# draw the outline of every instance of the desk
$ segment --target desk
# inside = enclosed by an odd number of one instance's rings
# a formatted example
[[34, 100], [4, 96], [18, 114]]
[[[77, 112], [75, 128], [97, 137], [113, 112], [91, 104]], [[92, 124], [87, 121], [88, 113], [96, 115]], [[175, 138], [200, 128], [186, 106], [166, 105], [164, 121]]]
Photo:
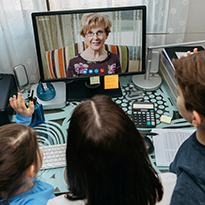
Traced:
[[[55, 144], [66, 143], [67, 139], [67, 130], [69, 123], [69, 119], [74, 109], [79, 102], [70, 102], [68, 106], [60, 109], [50, 110], [44, 110], [45, 118], [45, 123], [35, 127], [38, 133], [38, 140], [40, 146], [49, 145]], [[157, 128], [167, 128], [174, 127], [178, 128], [185, 127], [190, 127], [189, 123], [188, 123], [180, 116], [175, 104], [174, 106], [169, 97], [169, 92], [164, 81], [161, 86], [157, 90], [153, 91], [146, 91], [143, 100], [148, 102], [149, 101], [155, 104], [157, 123]], [[65, 168], [58, 168], [54, 169], [42, 170], [38, 173], [38, 178], [53, 185], [56, 193], [66, 192], [68, 189], [67, 185], [64, 180], [64, 172]], [[131, 77], [128, 76], [124, 77], [120, 77], [120, 81], [122, 89], [123, 96], [121, 97], [113, 98], [114, 101], [121, 106], [124, 111], [131, 115], [132, 111], [132, 101], [128, 101], [125, 97], [126, 94], [129, 90], [129, 84], [131, 81]], [[168, 171], [168, 167], [157, 167], [155, 161], [154, 153], [149, 155], [151, 161], [153, 166], [157, 172], [164, 172]], [[160, 116], [163, 114], [172, 117], [172, 120], [170, 124], [162, 123], [160, 121]]]

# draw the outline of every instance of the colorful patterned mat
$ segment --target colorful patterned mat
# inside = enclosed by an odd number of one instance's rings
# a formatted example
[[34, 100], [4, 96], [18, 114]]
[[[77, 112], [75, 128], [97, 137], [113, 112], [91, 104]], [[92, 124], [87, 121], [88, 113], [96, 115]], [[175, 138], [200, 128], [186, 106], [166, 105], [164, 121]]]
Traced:
[[[35, 127], [38, 133], [38, 137], [39, 145], [42, 146], [55, 144], [66, 143], [67, 139], [67, 129], [69, 125], [69, 119], [76, 105], [81, 102], [68, 102], [68, 105], [66, 107], [53, 110], [44, 110], [45, 118], [45, 123]], [[174, 127], [178, 128], [185, 127], [191, 127], [180, 115], [177, 109], [175, 103], [174, 105], [169, 97], [169, 93], [167, 89], [166, 84], [163, 82], [161, 86], [157, 90], [144, 92], [144, 96], [141, 100], [154, 103], [155, 107], [157, 122], [157, 128], [169, 128]], [[64, 172], [65, 168], [58, 168], [56, 169], [41, 170], [38, 174], [38, 177], [42, 180], [49, 183], [53, 185], [56, 193], [66, 192], [69, 189], [64, 179]], [[121, 86], [123, 95], [122, 97], [113, 98], [114, 101], [121, 106], [124, 111], [131, 117], [132, 109], [132, 104], [134, 100], [128, 101], [125, 96], [129, 91], [129, 85], [131, 82], [131, 77], [120, 77]], [[168, 167], [157, 167], [156, 165], [154, 153], [149, 155], [153, 166], [157, 172], [164, 172], [168, 171]], [[169, 116], [173, 119], [170, 124], [162, 123], [160, 122], [160, 118], [161, 114]], [[139, 129], [141, 131], [148, 129]]]

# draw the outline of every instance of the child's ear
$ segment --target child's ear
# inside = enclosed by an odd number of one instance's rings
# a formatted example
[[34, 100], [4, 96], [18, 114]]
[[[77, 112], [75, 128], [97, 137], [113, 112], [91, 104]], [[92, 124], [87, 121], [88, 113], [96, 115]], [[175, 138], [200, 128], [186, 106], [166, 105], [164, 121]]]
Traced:
[[32, 179], [35, 178], [36, 174], [34, 165], [33, 164], [29, 166], [26, 171], [26, 175], [32, 178]]
[[192, 125], [197, 128], [202, 122], [203, 121], [205, 120], [204, 116], [199, 113], [198, 112], [194, 110], [192, 113], [193, 114], [192, 119]]

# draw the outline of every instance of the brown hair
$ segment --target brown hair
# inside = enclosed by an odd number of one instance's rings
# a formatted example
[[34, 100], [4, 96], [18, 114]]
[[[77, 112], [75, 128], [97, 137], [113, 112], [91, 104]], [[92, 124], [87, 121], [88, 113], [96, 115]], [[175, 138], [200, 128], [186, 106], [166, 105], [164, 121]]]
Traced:
[[38, 144], [37, 140], [36, 135], [32, 128], [26, 126], [21, 124], [14, 123], [6, 125], [0, 127], [0, 194], [5, 193], [9, 197], [17, 191], [20, 187], [24, 185], [25, 172], [28, 167], [33, 164], [37, 167], [37, 157], [39, 153], [37, 153]]
[[187, 110], [191, 111], [195, 110], [205, 116], [205, 51], [201, 51], [195, 54], [175, 60], [173, 60], [173, 64], [175, 68], [175, 77], [179, 86], [182, 91], [185, 102], [185, 106]]
[[68, 132], [68, 137], [66, 154], [67, 168], [67, 175], [69, 186], [71, 192], [68, 196], [69, 199], [87, 199], [89, 205], [105, 205], [113, 204], [124, 205], [129, 204], [152, 205], [161, 200], [163, 193], [162, 187], [157, 175], [150, 162], [143, 140], [131, 119], [127, 115], [122, 109], [107, 96], [96, 95], [90, 100], [85, 101], [77, 106], [72, 114]]
[[104, 24], [104, 27], [107, 35], [107, 37], [110, 32], [111, 32], [110, 27], [111, 29], [112, 24], [110, 20], [108, 15], [107, 14], [95, 13], [86, 13], [82, 16], [81, 23], [80, 36], [81, 34], [84, 38], [86, 33], [92, 26], [95, 26], [100, 22]]

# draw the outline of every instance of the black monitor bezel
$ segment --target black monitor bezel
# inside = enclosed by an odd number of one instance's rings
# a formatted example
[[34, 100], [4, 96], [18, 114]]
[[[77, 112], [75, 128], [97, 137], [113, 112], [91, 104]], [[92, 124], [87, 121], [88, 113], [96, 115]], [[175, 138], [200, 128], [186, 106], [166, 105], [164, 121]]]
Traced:
[[[146, 8], [145, 4], [140, 6], [136, 6], [116, 7], [110, 7], [102, 8], [88, 9], [68, 10], [51, 11], [35, 12], [31, 13], [32, 19], [33, 27], [35, 43], [38, 63], [40, 75], [40, 81], [42, 82], [46, 82], [63, 81], [76, 80], [89, 79], [90, 77], [91, 76], [75, 77], [64, 78], [46, 79], [44, 77], [43, 66], [41, 53], [40, 48], [40, 44], [38, 34], [36, 17], [40, 16], [57, 15], [71, 14], [80, 13], [101, 12], [123, 11], [130, 10], [142, 10], [143, 19], [142, 26], [143, 35], [142, 36], [142, 71], [134, 72], [132, 72], [120, 73], [119, 76], [128, 75], [133, 75], [144, 74], [146, 70]], [[100, 75], [103, 76], [105, 75]]]

